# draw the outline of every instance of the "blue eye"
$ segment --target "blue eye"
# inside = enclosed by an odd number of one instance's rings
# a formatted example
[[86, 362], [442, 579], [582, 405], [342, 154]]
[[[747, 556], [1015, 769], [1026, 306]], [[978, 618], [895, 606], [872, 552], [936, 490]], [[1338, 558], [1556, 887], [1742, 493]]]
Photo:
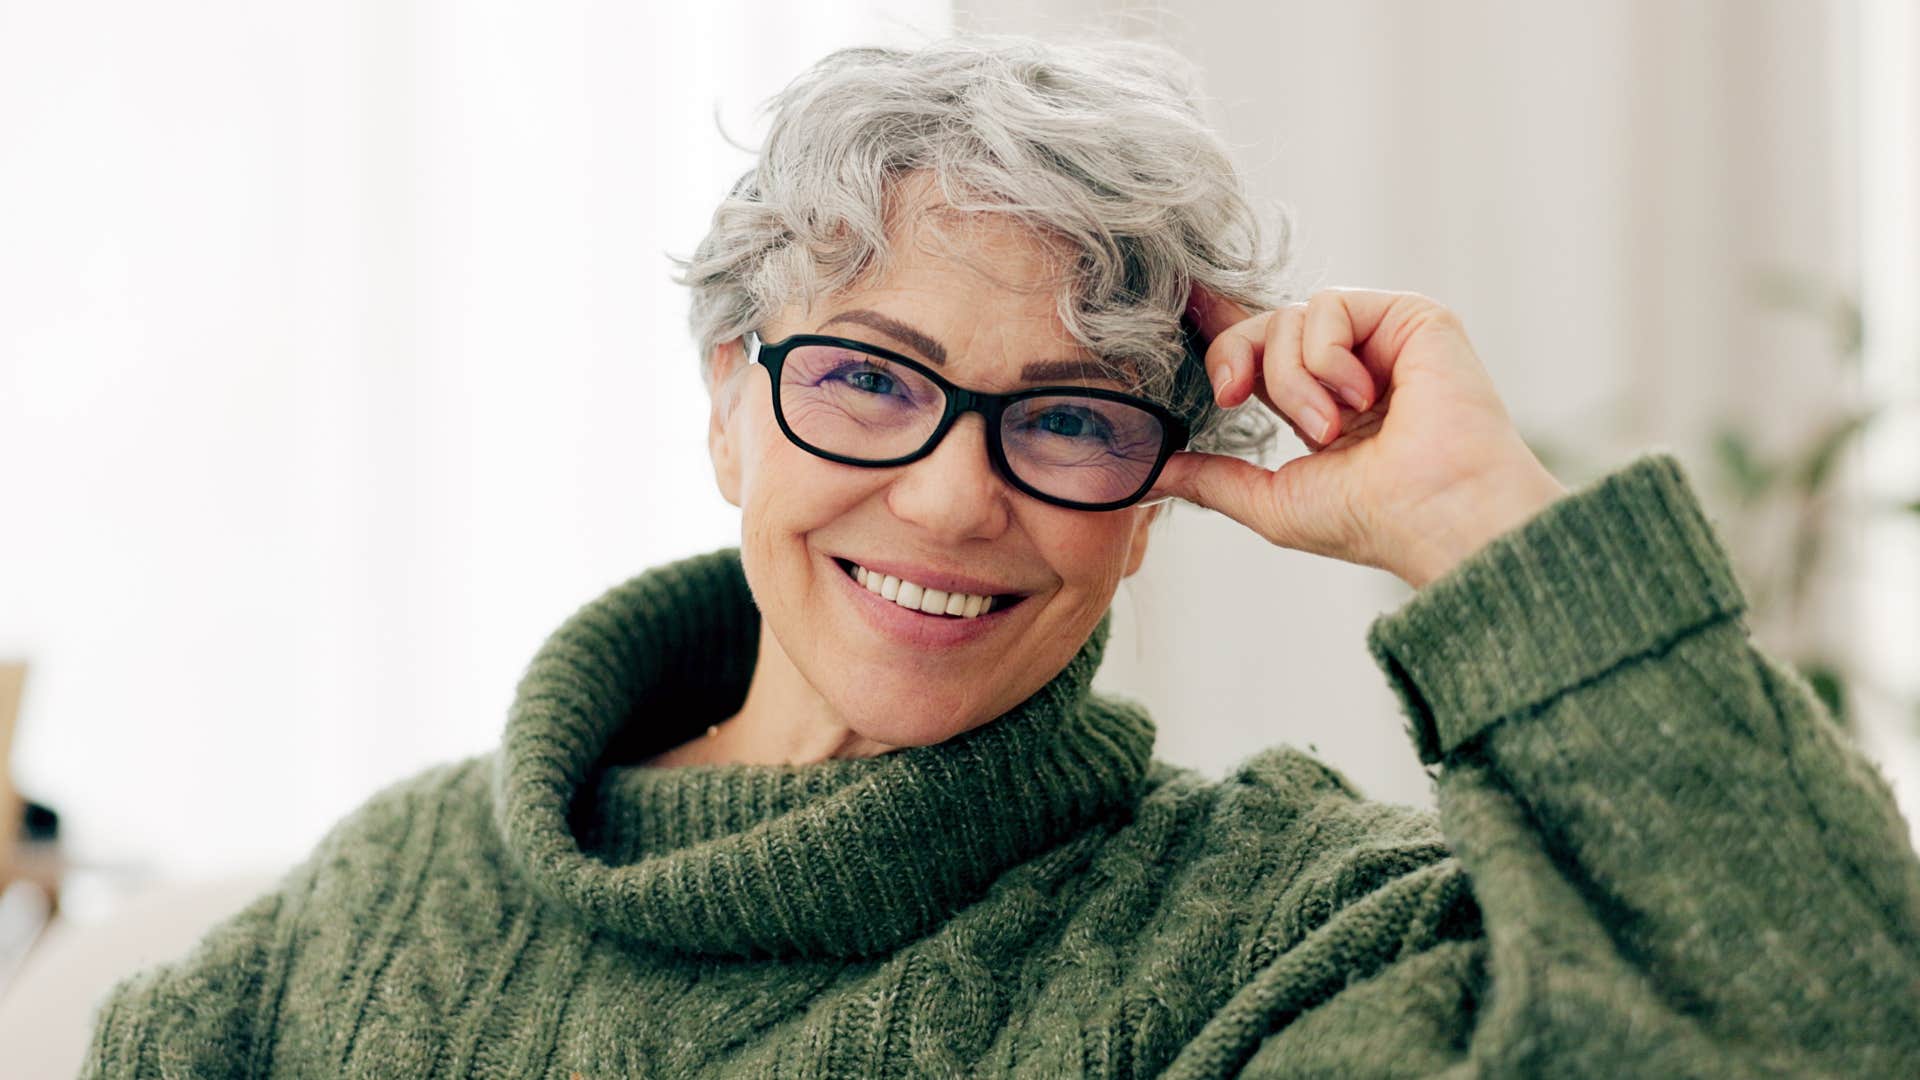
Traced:
[[1083, 409], [1053, 408], [1035, 418], [1030, 426], [1046, 434], [1073, 439], [1092, 438], [1108, 440], [1112, 433], [1105, 424]]
[[879, 371], [863, 368], [845, 372], [840, 380], [855, 389], [868, 393], [882, 395], [891, 393], [896, 387], [895, 379]]

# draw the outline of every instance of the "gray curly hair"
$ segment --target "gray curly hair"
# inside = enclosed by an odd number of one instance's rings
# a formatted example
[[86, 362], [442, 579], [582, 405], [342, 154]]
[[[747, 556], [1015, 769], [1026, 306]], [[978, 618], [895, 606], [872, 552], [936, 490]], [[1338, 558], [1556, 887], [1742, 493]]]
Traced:
[[1182, 319], [1195, 285], [1256, 310], [1277, 306], [1291, 225], [1282, 209], [1271, 244], [1224, 143], [1202, 117], [1196, 71], [1184, 58], [1162, 46], [1118, 40], [1068, 45], [1017, 37], [970, 34], [912, 49], [845, 48], [827, 55], [768, 102], [772, 125], [757, 162], [716, 209], [708, 232], [676, 279], [693, 291], [690, 324], [709, 383], [714, 350], [798, 299], [807, 303], [886, 271], [894, 196], [903, 177], [926, 173], [954, 211], [1005, 214], [1066, 250], [1070, 271], [1060, 283], [1057, 310], [1066, 330], [1134, 391], [1164, 402], [1190, 422], [1195, 450], [1260, 455], [1278, 429], [1270, 414], [1250, 404], [1224, 411], [1214, 403], [1201, 359], [1183, 332]]

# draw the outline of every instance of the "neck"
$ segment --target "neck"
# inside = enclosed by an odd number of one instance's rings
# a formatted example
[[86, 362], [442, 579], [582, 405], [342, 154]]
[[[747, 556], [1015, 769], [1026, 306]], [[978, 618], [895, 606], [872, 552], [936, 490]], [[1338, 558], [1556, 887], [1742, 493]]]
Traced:
[[899, 748], [857, 734], [836, 715], [830, 704], [800, 673], [763, 620], [760, 627], [757, 658], [744, 702], [737, 713], [701, 734], [643, 762], [658, 767], [719, 764], [806, 765], [831, 759], [875, 757]]

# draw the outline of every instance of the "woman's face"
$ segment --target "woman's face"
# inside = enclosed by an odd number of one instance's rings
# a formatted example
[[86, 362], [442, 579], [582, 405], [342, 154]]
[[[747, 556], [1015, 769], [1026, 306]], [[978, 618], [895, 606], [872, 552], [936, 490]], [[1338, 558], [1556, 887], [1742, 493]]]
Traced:
[[[1055, 676], [1081, 647], [1107, 608], [1120, 580], [1140, 567], [1155, 507], [1090, 513], [1044, 503], [1009, 486], [988, 461], [982, 415], [964, 413], [930, 455], [908, 465], [874, 469], [830, 462], [793, 445], [775, 424], [767, 369], [747, 366], [738, 341], [718, 350], [710, 444], [722, 493], [743, 511], [741, 561], [764, 624], [759, 665], [787, 665], [792, 671], [756, 671], [811, 699], [792, 703], [889, 747], [933, 744], [1001, 716]], [[759, 328], [763, 342], [814, 331], [861, 340], [928, 362], [958, 386], [995, 392], [1042, 384], [1115, 385], [1082, 378], [1022, 379], [1021, 369], [1036, 361], [1093, 359], [1067, 335], [1054, 310], [1055, 256], [1008, 222], [968, 223], [964, 233], [941, 229], [934, 214], [908, 213], [885, 277], [822, 301], [812, 312], [790, 307]], [[931, 587], [957, 584], [968, 593], [1019, 594], [1018, 601], [970, 620], [914, 612], [859, 585], [847, 569], [853, 564]]]

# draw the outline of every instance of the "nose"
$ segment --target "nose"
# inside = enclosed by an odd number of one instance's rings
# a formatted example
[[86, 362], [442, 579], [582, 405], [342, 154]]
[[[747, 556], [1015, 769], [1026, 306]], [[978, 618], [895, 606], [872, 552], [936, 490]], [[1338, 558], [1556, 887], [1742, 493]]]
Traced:
[[928, 456], [904, 466], [889, 487], [887, 499], [890, 510], [901, 519], [921, 527], [935, 540], [948, 543], [997, 537], [1007, 528], [1009, 509], [1007, 495], [1012, 490], [995, 471], [987, 455], [985, 419], [977, 412], [963, 414]]

